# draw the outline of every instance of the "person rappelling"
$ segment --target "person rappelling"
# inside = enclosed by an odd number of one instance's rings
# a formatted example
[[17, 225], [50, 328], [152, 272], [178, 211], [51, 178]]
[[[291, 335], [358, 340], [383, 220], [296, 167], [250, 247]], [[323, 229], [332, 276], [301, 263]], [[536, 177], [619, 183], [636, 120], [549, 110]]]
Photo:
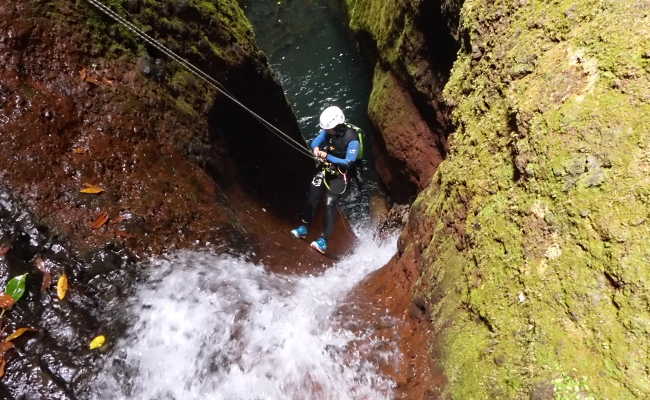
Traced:
[[310, 226], [324, 193], [325, 195], [325, 214], [324, 229], [320, 237], [312, 242], [310, 246], [323, 254], [327, 251], [328, 241], [333, 229], [338, 201], [346, 194], [351, 170], [357, 160], [362, 158], [363, 148], [363, 135], [357, 127], [346, 122], [343, 111], [339, 107], [330, 106], [321, 113], [319, 120], [321, 129], [316, 137], [310, 143], [311, 149], [318, 162], [318, 170], [311, 181], [305, 207], [301, 220], [303, 224], [291, 230], [291, 234], [297, 239], [306, 239], [309, 231]]
[[364, 144], [364, 134], [358, 127], [346, 122], [343, 111], [335, 106], [328, 107], [320, 115], [320, 132], [310, 143], [311, 152], [300, 139], [296, 139], [265, 119], [229, 92], [224, 85], [204, 71], [172, 50], [137, 26], [114, 11], [99, 0], [86, 0], [104, 14], [174, 61], [253, 117], [271, 134], [275, 135], [287, 145], [303, 156], [317, 161], [318, 171], [312, 179], [302, 220], [302, 225], [290, 231], [295, 238], [306, 239], [309, 227], [324, 193], [325, 193], [325, 225], [321, 236], [309, 245], [324, 255], [328, 245], [328, 239], [332, 233], [339, 199], [346, 194], [350, 175], [355, 162], [363, 158]]

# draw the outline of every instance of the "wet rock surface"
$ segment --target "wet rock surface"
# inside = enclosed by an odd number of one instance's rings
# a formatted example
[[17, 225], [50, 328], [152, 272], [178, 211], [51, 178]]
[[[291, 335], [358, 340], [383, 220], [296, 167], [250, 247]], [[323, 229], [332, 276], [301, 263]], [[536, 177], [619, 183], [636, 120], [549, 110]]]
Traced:
[[[591, 2], [575, 0], [554, 7], [539, 1], [514, 1], [501, 4], [465, 0], [458, 22], [460, 51], [443, 92], [433, 88], [452, 109], [455, 131], [449, 138], [446, 156], [412, 207], [407, 227], [401, 235], [398, 261], [407, 264], [412, 257], [420, 270], [413, 297], [420, 310], [431, 319], [434, 354], [448, 380], [442, 395], [452, 398], [606, 398], [639, 399], [648, 397], [648, 273], [638, 266], [647, 264], [648, 164], [648, 64], [643, 57], [648, 31], [648, 6], [643, 2], [607, 2], [603, 9]], [[351, 19], [378, 38], [380, 59], [390, 59], [393, 47], [419, 42], [424, 30], [407, 39], [386, 33], [377, 22], [385, 18], [379, 5], [353, 8]]]
[[[0, 5], [0, 146], [6, 156], [0, 157], [0, 245], [11, 248], [0, 260], [0, 284], [21, 273], [28, 273], [28, 292], [5, 317], [5, 335], [24, 325], [39, 330], [16, 339], [16, 349], [7, 352], [8, 363], [0, 391], [6, 398], [53, 399], [74, 399], [91, 376], [103, 350], [91, 352], [87, 343], [99, 333], [111, 338], [119, 336], [127, 322], [120, 319], [123, 300], [130, 295], [144, 257], [180, 248], [207, 248], [217, 253], [245, 254], [253, 260], [263, 260], [278, 269], [286, 259], [274, 258], [275, 250], [291, 245], [288, 234], [303, 200], [303, 186], [313, 168], [275, 137], [264, 132], [258, 122], [236, 109], [220, 95], [104, 19], [85, 3], [52, 0], [8, 1]], [[299, 138], [296, 123], [277, 84], [271, 78], [262, 55], [254, 48], [252, 33], [236, 2], [219, 2], [218, 9], [206, 3], [189, 0], [168, 5], [137, 1], [111, 2], [120, 13], [127, 9], [136, 23], [149, 25], [168, 45], [226, 83], [230, 91], [295, 138]], [[316, 255], [306, 246], [300, 257], [303, 272], [333, 262]], [[64, 300], [57, 299], [55, 284], [63, 272], [68, 276], [70, 288]], [[52, 274], [52, 283], [41, 292], [42, 273], [38, 266]], [[184, 46], [178, 37], [199, 43], [198, 48]], [[81, 193], [90, 186], [100, 193]], [[352, 239], [341, 245], [341, 252], [351, 245]]]
[[381, 135], [377, 148], [381, 149], [376, 160], [377, 170], [393, 199], [401, 204], [411, 202], [417, 193], [428, 185], [432, 174], [447, 152], [447, 136], [453, 131], [448, 104], [443, 101], [442, 93], [457, 51], [456, 23], [457, 19], [455, 12], [459, 6], [452, 1], [440, 1], [426, 2], [403, 0], [387, 3], [364, 0], [346, 0], [350, 27], [355, 32], [361, 47], [375, 63], [373, 89], [369, 106], [369, 116]]
[[[135, 266], [136, 259], [125, 251], [110, 247], [97, 249], [83, 258], [78, 257], [66, 245], [51, 235], [46, 227], [35, 222], [34, 217], [24, 211], [25, 207], [11, 196], [5, 188], [0, 188], [0, 236], [9, 250], [0, 260], [0, 267], [5, 273], [0, 284], [3, 288], [10, 276], [27, 273], [27, 290], [24, 296], [7, 314], [2, 322], [2, 329], [5, 335], [23, 327], [35, 328], [37, 332], [29, 332], [14, 341], [15, 348], [7, 354], [7, 368], [1, 384], [7, 398], [62, 399], [75, 398], [74, 393], [77, 384], [93, 372], [95, 363], [99, 355], [88, 350], [88, 341], [100, 334], [117, 338], [124, 326], [119, 317], [124, 300], [131, 292], [133, 283], [137, 277]], [[63, 300], [58, 299], [55, 288], [56, 283], [63, 273], [68, 276], [70, 288]], [[52, 275], [52, 282], [46, 286], [41, 285], [45, 275], [40, 269]]]
[[377, 158], [376, 165], [378, 173], [387, 187], [391, 188], [392, 197], [397, 201], [403, 203], [416, 195], [413, 189], [419, 191], [428, 186], [432, 175], [444, 156], [440, 149], [444, 147], [444, 141], [433, 132], [421, 115], [408, 92], [391, 72], [383, 71], [379, 65], [376, 69], [369, 107], [370, 117], [381, 133], [382, 146], [377, 146], [386, 156]]
[[[412, 206], [407, 227], [401, 236], [398, 262], [405, 263], [413, 256], [420, 270], [414, 298], [431, 321], [434, 354], [448, 379], [443, 395], [452, 398], [608, 398], [637, 399], [648, 398], [648, 273], [640, 268], [647, 263], [648, 165], [648, 57], [648, 2], [594, 2], [574, 0], [552, 5], [539, 1], [512, 1], [496, 4], [480, 1], [428, 2], [428, 8], [417, 8], [422, 2], [399, 1], [388, 3], [348, 0], [351, 24], [378, 61], [381, 74], [393, 73], [401, 89], [409, 90], [421, 116], [434, 133], [439, 126], [453, 130], [441, 152], [427, 152], [433, 160], [444, 154], [429, 183]], [[421, 68], [418, 59], [431, 62], [438, 57], [430, 25], [444, 26], [459, 45], [458, 57], [446, 79], [428, 79], [436, 64]], [[435, 7], [448, 23], [436, 24]], [[438, 104], [426, 111], [422, 99]], [[415, 136], [422, 130], [410, 128]]]

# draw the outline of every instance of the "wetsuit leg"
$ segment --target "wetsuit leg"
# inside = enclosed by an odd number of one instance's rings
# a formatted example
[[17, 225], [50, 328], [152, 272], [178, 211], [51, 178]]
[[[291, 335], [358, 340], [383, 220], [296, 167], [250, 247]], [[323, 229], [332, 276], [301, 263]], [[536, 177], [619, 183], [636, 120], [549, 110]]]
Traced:
[[336, 209], [338, 201], [345, 193], [346, 189], [346, 183], [342, 175], [327, 181], [330, 188], [326, 193], [325, 206], [325, 220], [323, 236], [327, 240], [332, 233], [336, 214]]
[[308, 225], [311, 223], [318, 207], [322, 194], [324, 187], [322, 180], [318, 175], [315, 175], [310, 184], [306, 202], [302, 217], [302, 221]]

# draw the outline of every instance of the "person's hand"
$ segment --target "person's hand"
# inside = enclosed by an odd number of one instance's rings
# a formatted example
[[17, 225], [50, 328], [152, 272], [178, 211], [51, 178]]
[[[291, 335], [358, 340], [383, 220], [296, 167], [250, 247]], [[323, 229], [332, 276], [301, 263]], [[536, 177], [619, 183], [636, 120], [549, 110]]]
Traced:
[[322, 151], [317, 147], [313, 149], [313, 153], [316, 157], [316, 158], [320, 160], [324, 160], [327, 156], [327, 153], [323, 151]]

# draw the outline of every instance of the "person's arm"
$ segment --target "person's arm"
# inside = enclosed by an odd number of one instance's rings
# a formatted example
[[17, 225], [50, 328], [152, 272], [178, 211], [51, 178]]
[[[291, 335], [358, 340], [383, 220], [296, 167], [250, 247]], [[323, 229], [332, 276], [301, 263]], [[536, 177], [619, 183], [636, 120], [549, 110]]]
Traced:
[[310, 146], [312, 150], [316, 148], [318, 148], [322, 145], [326, 138], [327, 134], [325, 130], [321, 129], [318, 135], [311, 141]]
[[311, 141], [310, 146], [315, 157], [320, 158], [325, 157], [326, 153], [321, 151], [320, 152], [320, 147], [324, 142], [326, 140], [327, 134], [325, 130], [321, 129], [318, 135]]
[[360, 145], [358, 140], [354, 140], [350, 141], [347, 147], [346, 155], [345, 159], [338, 158], [330, 154], [327, 155], [326, 160], [334, 164], [344, 166], [348, 166], [355, 161], [356, 161]]

